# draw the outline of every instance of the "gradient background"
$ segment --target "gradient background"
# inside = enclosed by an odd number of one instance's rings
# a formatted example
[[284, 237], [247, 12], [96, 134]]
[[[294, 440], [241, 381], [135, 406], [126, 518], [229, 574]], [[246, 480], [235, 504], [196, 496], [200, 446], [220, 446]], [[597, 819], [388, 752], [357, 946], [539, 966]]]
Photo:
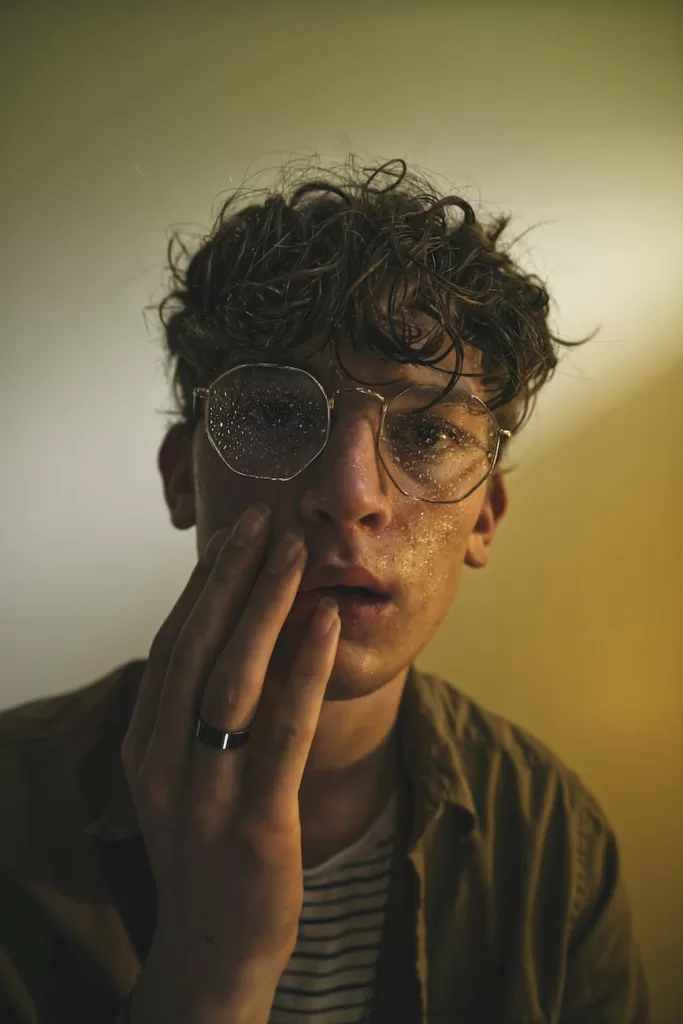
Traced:
[[0, 397], [3, 493], [0, 707], [79, 687], [149, 649], [151, 639], [181, 590], [195, 560], [194, 532], [178, 533], [169, 524], [155, 462], [170, 403], [155, 320], [145, 325], [141, 309], [162, 296], [164, 251], [170, 225], [206, 230], [219, 193], [278, 163], [315, 152], [325, 161], [344, 159], [350, 150], [369, 162], [399, 156], [436, 174], [442, 187], [461, 190], [482, 212], [513, 211], [511, 237], [536, 224], [515, 249], [520, 260], [546, 278], [555, 301], [554, 327], [573, 340], [601, 325], [597, 338], [565, 358], [510, 455], [519, 468], [508, 479], [512, 502], [485, 573], [466, 572], [452, 612], [418, 663], [445, 676], [487, 706], [534, 731], [582, 776], [604, 806], [621, 840], [624, 869], [653, 996], [654, 1024], [683, 1020], [682, 727], [683, 485], [681, 469], [683, 217], [682, 8], [653, 2], [532, 4], [382, 3], [79, 3], [26, 0], [2, 6], [2, 349]]

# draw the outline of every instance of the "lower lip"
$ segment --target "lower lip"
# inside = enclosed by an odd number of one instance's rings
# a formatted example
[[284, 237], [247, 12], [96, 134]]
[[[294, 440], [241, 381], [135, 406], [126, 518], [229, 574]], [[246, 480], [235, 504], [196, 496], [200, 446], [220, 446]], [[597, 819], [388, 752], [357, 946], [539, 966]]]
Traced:
[[297, 593], [293, 608], [310, 609], [311, 614], [322, 597], [329, 596], [338, 604], [340, 616], [346, 620], [354, 620], [364, 622], [373, 622], [386, 612], [391, 602], [389, 598], [371, 597], [332, 588], [320, 588], [315, 590]]

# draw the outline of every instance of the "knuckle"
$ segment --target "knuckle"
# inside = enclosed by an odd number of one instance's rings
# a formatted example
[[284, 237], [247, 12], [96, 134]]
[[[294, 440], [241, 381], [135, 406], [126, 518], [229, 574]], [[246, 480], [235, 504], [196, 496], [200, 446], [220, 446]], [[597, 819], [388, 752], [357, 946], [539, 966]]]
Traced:
[[245, 717], [245, 708], [244, 687], [237, 683], [231, 678], [226, 678], [226, 674], [217, 663], [211, 678], [204, 691], [201, 706], [201, 714], [208, 722], [213, 723], [218, 727], [218, 723], [231, 723], [230, 728], [241, 729], [243, 725], [234, 723], [251, 720]]
[[294, 670], [296, 677], [297, 687], [301, 689], [308, 688], [318, 684], [323, 674], [323, 660], [324, 656], [319, 650], [308, 647], [301, 650]]
[[235, 627], [229, 642], [231, 657], [239, 660], [240, 665], [244, 657], [249, 655], [250, 651], [256, 648], [260, 648], [263, 640], [270, 633], [269, 626], [274, 617], [275, 606], [272, 601], [263, 601], [256, 595], [252, 595]]
[[[168, 674], [172, 674], [178, 678], [192, 680], [196, 678], [201, 669], [201, 661], [195, 641], [195, 631], [191, 629], [184, 634], [185, 642], [177, 646], [172, 653], [168, 668]], [[197, 629], [196, 633], [198, 638], [199, 630]]]
[[272, 726], [272, 740], [273, 748], [279, 750], [288, 748], [302, 740], [305, 731], [300, 722], [296, 719], [279, 719], [274, 722]]
[[167, 812], [170, 802], [170, 792], [167, 782], [157, 773], [147, 769], [139, 774], [137, 788], [139, 797], [143, 799], [147, 809], [162, 817]]

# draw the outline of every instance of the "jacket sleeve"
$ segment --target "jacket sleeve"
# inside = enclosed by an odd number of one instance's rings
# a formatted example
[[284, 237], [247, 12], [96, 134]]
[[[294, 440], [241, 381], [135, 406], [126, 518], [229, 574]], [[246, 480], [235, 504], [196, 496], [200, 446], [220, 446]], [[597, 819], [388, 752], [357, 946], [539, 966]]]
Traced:
[[568, 951], [564, 993], [559, 1024], [651, 1024], [649, 994], [639, 948], [635, 938], [630, 907], [622, 873], [618, 844], [613, 831], [602, 817], [588, 806], [581, 808], [579, 819], [579, 867], [574, 919]]
[[48, 967], [53, 955], [49, 936], [24, 890], [5, 871], [0, 871], [0, 1020], [9, 1024], [40, 1024], [40, 1002], [47, 983]]
[[124, 1006], [108, 992], [103, 991], [97, 976], [71, 955], [65, 944], [42, 917], [40, 911], [25, 888], [0, 869], [0, 1024], [67, 1024], [128, 1024]]

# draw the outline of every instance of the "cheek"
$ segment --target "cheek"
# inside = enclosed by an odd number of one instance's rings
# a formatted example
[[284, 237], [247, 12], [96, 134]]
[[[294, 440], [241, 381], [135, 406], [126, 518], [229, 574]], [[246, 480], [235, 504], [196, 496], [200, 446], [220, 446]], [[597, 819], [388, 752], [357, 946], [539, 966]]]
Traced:
[[[256, 502], [264, 502], [273, 508], [281, 508], [285, 504], [280, 486], [267, 481], [253, 480], [232, 472], [213, 450], [204, 437], [196, 437], [194, 452], [194, 484], [198, 545], [201, 551], [216, 530], [233, 525], [248, 506]], [[273, 492], [274, 487], [278, 487], [277, 500]]]
[[462, 568], [471, 527], [470, 518], [464, 508], [450, 509], [425, 507], [416, 510], [412, 516], [397, 527], [396, 541], [386, 566], [387, 574], [401, 580], [404, 587], [409, 589], [410, 605], [439, 605], [452, 599]]

